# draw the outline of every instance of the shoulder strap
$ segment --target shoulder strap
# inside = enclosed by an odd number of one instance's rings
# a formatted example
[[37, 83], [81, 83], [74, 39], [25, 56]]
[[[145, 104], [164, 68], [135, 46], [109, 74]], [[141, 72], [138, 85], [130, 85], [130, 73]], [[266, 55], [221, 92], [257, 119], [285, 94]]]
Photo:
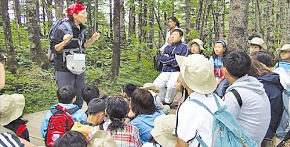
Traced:
[[72, 35], [73, 35], [72, 27], [70, 23], [68, 21], [64, 21], [62, 24], [64, 25], [67, 30], [68, 28], [68, 33]]
[[231, 89], [230, 91], [232, 92], [237, 100], [238, 103], [241, 108], [242, 105], [242, 100], [239, 93], [238, 93], [236, 89]]
[[103, 123], [99, 125], [100, 130], [104, 130]]
[[68, 110], [68, 113], [71, 114], [72, 114], [79, 110], [79, 108], [78, 107], [74, 107], [74, 108]]
[[17, 131], [16, 132], [17, 135], [21, 136], [25, 130], [26, 128], [26, 124], [23, 124], [19, 126]]

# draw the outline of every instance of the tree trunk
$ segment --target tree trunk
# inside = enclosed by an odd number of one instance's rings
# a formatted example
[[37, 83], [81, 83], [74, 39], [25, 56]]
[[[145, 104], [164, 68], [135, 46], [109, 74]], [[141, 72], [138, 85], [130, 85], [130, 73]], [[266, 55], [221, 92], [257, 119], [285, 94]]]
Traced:
[[126, 30], [125, 25], [125, 11], [124, 4], [124, 0], [120, 0], [120, 8], [121, 6], [120, 13], [120, 38], [121, 36], [120, 40], [123, 45], [126, 43], [126, 33], [125, 28]]
[[199, 0], [198, 6], [199, 4], [199, 6], [196, 12], [197, 13], [196, 20], [194, 27], [196, 31], [199, 31], [200, 29], [200, 25], [201, 17], [203, 9], [203, 0]]
[[234, 0], [230, 2], [229, 24], [229, 38], [231, 39], [228, 43], [228, 49], [231, 50], [236, 50], [245, 51], [247, 48], [247, 40], [248, 42], [247, 36], [248, 16], [248, 14], [249, 0], [242, 1], [236, 0]]
[[48, 29], [50, 29], [52, 25], [53, 20], [52, 11], [50, 7], [52, 4], [52, 0], [43, 0], [44, 5], [46, 13], [47, 19], [47, 25]]
[[112, 8], [113, 10], [112, 5], [112, 0], [109, 0], [110, 5], [109, 3], [110, 7], [110, 40], [114, 39], [113, 38], [113, 15]]
[[255, 8], [256, 19], [258, 23], [257, 26], [257, 28], [254, 28], [261, 34], [259, 35], [263, 35], [261, 18], [261, 13], [260, 9], [259, 0], [256, 0], [256, 5], [255, 6], [256, 10]]
[[43, 50], [42, 52], [41, 44], [39, 36], [40, 36], [40, 28], [38, 24], [38, 19], [34, 19], [40, 14], [37, 14], [37, 5], [34, 0], [26, 0], [26, 7], [27, 27], [28, 25], [27, 29], [29, 40], [30, 50], [32, 61], [36, 62], [36, 64], [40, 65], [43, 63], [44, 63], [45, 56]]
[[185, 32], [185, 37], [186, 39], [187, 37], [186, 42], [189, 42], [190, 34], [190, 28], [191, 24], [190, 21], [191, 15], [190, 10], [191, 12], [191, 7], [190, 0], [185, 0], [185, 27], [186, 25]]
[[[138, 0], [139, 6], [140, 12], [139, 10], [138, 19], [138, 30], [139, 30], [138, 34], [139, 44], [140, 44], [144, 41], [143, 36], [143, 31], [142, 26], [143, 28], [143, 22], [144, 24], [142, 17], [143, 16], [142, 13], [143, 8], [143, 4], [142, 0]], [[140, 62], [141, 61], [141, 57], [140, 48], [142, 47], [140, 47], [137, 52], [137, 62]]]
[[9, 69], [8, 70], [13, 73], [17, 73], [17, 62], [15, 56], [15, 49], [13, 45], [12, 34], [11, 32], [10, 19], [8, 11], [8, 0], [1, 0], [1, 13], [3, 24], [3, 28], [5, 40], [5, 44], [6, 48], [7, 51], [9, 56], [8, 55], [8, 60], [7, 64]]
[[65, 17], [63, 13], [63, 7], [64, 3], [63, 0], [55, 0], [55, 12], [56, 20], [60, 19]]
[[117, 80], [118, 75], [120, 66], [120, 56], [121, 52], [120, 47], [120, 8], [121, 10], [120, 0], [114, 0], [114, 37], [113, 42], [114, 40], [113, 46], [113, 50], [112, 61], [110, 74], [111, 78], [111, 81]]
[[[99, 8], [98, 10], [99, 6], [99, 1], [97, 0], [95, 0], [95, 8], [94, 12], [95, 16], [94, 20], [95, 22], [95, 28], [94, 33], [96, 30], [97, 32], [99, 28], [97, 27], [99, 26], [98, 21], [98, 15], [99, 11], [98, 13]], [[110, 4], [110, 21], [111, 19], [111, 2]]]
[[[281, 22], [282, 22], [281, 32], [284, 32], [282, 33], [281, 44], [280, 42], [281, 46], [287, 43], [289, 43], [290, 38], [289, 34], [289, 15], [290, 17], [289, 12], [289, 5], [288, 0], [286, 3], [284, 0], [283, 6], [282, 15], [281, 19], [282, 18]], [[286, 33], [287, 31], [288, 33]]]
[[204, 29], [208, 28], [207, 27], [208, 18], [210, 11], [212, 2], [211, 0], [207, 0], [205, 5], [206, 5], [205, 9], [205, 13], [204, 13], [202, 18], [202, 22], [201, 26], [203, 27], [200, 27], [200, 37], [202, 41], [205, 41], [205, 39], [208, 34]]
[[148, 33], [148, 40], [147, 38], [148, 47], [149, 49], [153, 49], [154, 35], [154, 15], [155, 11], [154, 10], [155, 0], [151, 0], [150, 2], [149, 9], [149, 18], [148, 25], [150, 28], [149, 32]]
[[14, 0], [14, 9], [15, 19], [16, 23], [20, 26], [22, 25], [21, 22], [21, 18], [20, 5], [19, 0]]
[[214, 11], [214, 6], [213, 8], [214, 14], [213, 16], [215, 21], [214, 21], [215, 23], [214, 24], [215, 40], [225, 40], [224, 34], [225, 36], [224, 29], [224, 22], [225, 6], [225, 1], [223, 0], [220, 1], [218, 1], [216, 7], [216, 11]]
[[266, 6], [267, 8], [265, 20], [266, 22], [266, 34], [265, 41], [268, 47], [267, 51], [269, 52], [273, 52], [274, 50], [274, 39], [273, 41], [274, 31], [274, 4], [272, 0], [267, 0], [267, 4]]
[[135, 19], [135, 7], [134, 0], [132, 1], [134, 2], [130, 3], [129, 8], [130, 6], [129, 13], [129, 33], [130, 37], [134, 36], [136, 33], [135, 27], [136, 28], [135, 22], [136, 24]]
[[[92, 26], [93, 22], [92, 17], [92, 9], [90, 8], [92, 8], [91, 4], [91, 0], [89, 0], [88, 3], [86, 10], [87, 8], [87, 24], [90, 26]], [[88, 34], [94, 34], [92, 33], [94, 29], [93, 27], [92, 27], [88, 27]]]

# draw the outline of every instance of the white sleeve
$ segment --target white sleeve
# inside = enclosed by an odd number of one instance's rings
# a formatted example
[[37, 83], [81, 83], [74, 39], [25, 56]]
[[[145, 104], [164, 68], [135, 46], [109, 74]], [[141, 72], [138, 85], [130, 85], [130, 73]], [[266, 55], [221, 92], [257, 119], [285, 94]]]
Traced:
[[236, 98], [232, 92], [227, 92], [224, 97], [225, 105], [226, 103], [227, 108], [226, 110], [233, 114], [237, 119], [240, 109], [240, 107]]

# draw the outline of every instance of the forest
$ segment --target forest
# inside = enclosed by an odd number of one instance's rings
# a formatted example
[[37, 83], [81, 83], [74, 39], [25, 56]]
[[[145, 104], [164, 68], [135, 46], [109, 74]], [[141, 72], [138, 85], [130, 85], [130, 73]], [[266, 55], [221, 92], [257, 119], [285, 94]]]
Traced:
[[275, 50], [289, 41], [290, 37], [290, 9], [289, 0], [190, 0], [76, 0], [1, 0], [0, 23], [0, 52], [8, 56], [5, 63], [6, 75], [6, 84], [2, 94], [21, 93], [25, 95], [26, 101], [25, 113], [29, 113], [48, 109], [53, 104], [57, 102], [53, 65], [47, 59], [46, 54], [49, 47], [48, 34], [53, 22], [65, 16], [65, 9], [72, 3], [77, 2], [85, 5], [88, 15], [86, 24], [88, 28], [86, 36], [90, 37], [95, 32], [102, 34], [100, 39], [87, 49], [86, 70], [86, 83], [90, 85], [97, 85], [103, 94], [111, 95], [120, 93], [121, 86], [130, 81], [140, 86], [147, 82], [152, 82], [160, 74], [153, 69], [153, 58], [157, 51], [164, 43], [166, 31], [168, 30], [167, 17], [176, 16], [179, 20], [184, 33], [185, 43], [195, 38], [199, 38], [205, 43], [206, 53], [210, 56], [215, 40], [226, 40], [229, 50], [239, 50], [247, 52], [249, 47], [248, 38], [254, 28], [265, 41], [269, 52], [276, 54]]

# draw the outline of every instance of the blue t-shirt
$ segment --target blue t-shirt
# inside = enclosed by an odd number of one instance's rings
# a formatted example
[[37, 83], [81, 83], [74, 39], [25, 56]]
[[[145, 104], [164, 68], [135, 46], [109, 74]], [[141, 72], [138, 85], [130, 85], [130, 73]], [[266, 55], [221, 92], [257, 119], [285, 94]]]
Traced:
[[277, 63], [276, 62], [275, 68], [281, 67], [284, 68], [288, 75], [290, 76], [290, 63], [289, 62], [281, 61]]
[[214, 58], [212, 55], [209, 60], [211, 65], [214, 67], [214, 73], [216, 78], [221, 78], [223, 75], [221, 69], [221, 68], [223, 65], [222, 60], [222, 56], [218, 56]]

